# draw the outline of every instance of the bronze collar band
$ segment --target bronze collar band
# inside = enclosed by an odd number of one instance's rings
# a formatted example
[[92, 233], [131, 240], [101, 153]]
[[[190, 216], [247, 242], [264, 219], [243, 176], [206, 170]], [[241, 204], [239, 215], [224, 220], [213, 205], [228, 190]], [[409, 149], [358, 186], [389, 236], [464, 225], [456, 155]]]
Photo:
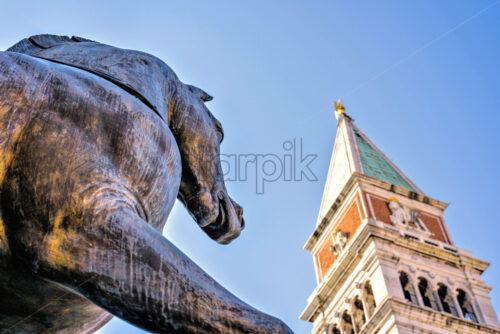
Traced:
[[167, 124], [168, 123], [153, 104], [148, 100], [140, 93], [132, 87], [126, 82], [109, 75], [103, 72], [97, 70], [93, 70], [83, 66], [78, 65], [70, 64], [60, 61], [39, 56], [31, 55], [33, 57], [64, 65], [79, 69], [93, 74], [98, 76], [116, 85], [137, 98], [153, 111]]

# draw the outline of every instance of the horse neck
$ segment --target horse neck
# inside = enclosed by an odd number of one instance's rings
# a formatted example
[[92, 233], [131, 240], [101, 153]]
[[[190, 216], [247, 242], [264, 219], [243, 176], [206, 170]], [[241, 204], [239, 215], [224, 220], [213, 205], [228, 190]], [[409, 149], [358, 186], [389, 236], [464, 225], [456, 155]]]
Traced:
[[169, 128], [173, 133], [175, 138], [176, 129], [180, 129], [180, 123], [182, 120], [183, 115], [186, 111], [187, 105], [188, 103], [187, 90], [183, 83], [179, 82], [175, 83], [168, 85], [169, 89], [166, 93], [167, 109], [167, 123]]

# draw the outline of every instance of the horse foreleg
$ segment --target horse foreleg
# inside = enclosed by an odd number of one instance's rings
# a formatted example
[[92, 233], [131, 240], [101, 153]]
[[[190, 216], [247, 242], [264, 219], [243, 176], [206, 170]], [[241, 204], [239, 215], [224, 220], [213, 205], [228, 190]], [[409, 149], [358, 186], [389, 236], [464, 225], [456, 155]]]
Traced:
[[291, 333], [290, 329], [279, 320], [254, 309], [240, 300], [230, 293], [209, 276], [171, 243], [129, 209], [115, 209], [110, 212], [96, 216], [91, 227], [75, 230], [70, 245], [62, 243], [63, 247], [49, 247], [47, 252], [41, 253], [38, 263], [38, 273], [45, 278], [55, 281], [75, 290], [109, 312], [131, 323], [148, 331], [165, 333]]

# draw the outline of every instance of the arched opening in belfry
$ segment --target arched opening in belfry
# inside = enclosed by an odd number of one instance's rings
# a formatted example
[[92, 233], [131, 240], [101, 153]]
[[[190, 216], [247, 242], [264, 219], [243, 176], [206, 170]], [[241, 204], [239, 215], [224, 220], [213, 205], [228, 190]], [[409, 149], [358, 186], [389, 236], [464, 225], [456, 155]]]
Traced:
[[429, 307], [434, 308], [431, 301], [432, 295], [431, 290], [430, 292], [428, 281], [424, 278], [419, 278], [418, 288], [422, 299], [423, 305]]
[[340, 325], [341, 333], [344, 334], [355, 334], [354, 326], [353, 323], [352, 318], [345, 310], [341, 317]]
[[405, 299], [410, 302], [414, 304], [418, 305], [418, 299], [416, 295], [415, 290], [413, 286], [407, 273], [406, 273], [402, 271], [399, 274], [399, 278]]
[[440, 282], [439, 287], [437, 293], [443, 310], [444, 312], [452, 314], [455, 316], [458, 316], [453, 299], [451, 295], [447, 286], [441, 283]]
[[366, 322], [365, 312], [362, 301], [360, 300], [358, 296], [356, 296], [353, 303], [353, 316], [354, 322], [358, 332], [359, 332]]
[[464, 290], [458, 288], [457, 293], [457, 300], [461, 310], [464, 317], [465, 318], [474, 322], [478, 323], [478, 319], [471, 301], [470, 298]]
[[371, 285], [369, 281], [366, 281], [363, 286], [361, 298], [363, 302], [366, 309], [367, 316], [370, 317], [372, 316], [376, 307], [376, 304]]
[[335, 323], [334, 325], [332, 325], [330, 329], [329, 334], [342, 334], [340, 330]]

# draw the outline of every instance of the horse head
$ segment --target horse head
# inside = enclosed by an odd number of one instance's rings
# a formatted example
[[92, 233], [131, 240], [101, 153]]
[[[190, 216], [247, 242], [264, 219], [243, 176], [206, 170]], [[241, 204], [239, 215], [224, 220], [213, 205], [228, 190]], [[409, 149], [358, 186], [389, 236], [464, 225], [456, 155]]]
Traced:
[[177, 93], [175, 111], [169, 115], [169, 126], [175, 137], [181, 154], [182, 168], [182, 175], [178, 197], [202, 229], [213, 239], [222, 244], [226, 244], [237, 238], [244, 227], [243, 208], [230, 198], [225, 185], [220, 160], [220, 145], [223, 139], [224, 135], [221, 123], [215, 118], [205, 105], [205, 102], [212, 100], [211, 96], [197, 87], [181, 84]]
[[37, 35], [23, 40], [11, 47], [7, 51], [19, 52], [86, 70], [113, 82], [138, 97], [155, 111], [162, 119], [166, 121], [176, 140], [182, 158], [182, 176], [178, 197], [203, 230], [213, 239], [220, 243], [227, 244], [239, 235], [244, 226], [241, 207], [231, 199], [226, 190], [220, 164], [219, 152], [223, 134], [221, 124], [210, 112], [204, 104], [213, 98], [200, 89], [192, 86], [183, 84], [168, 65], [156, 57], [142, 52], [122, 49], [81, 38], [51, 35]]

